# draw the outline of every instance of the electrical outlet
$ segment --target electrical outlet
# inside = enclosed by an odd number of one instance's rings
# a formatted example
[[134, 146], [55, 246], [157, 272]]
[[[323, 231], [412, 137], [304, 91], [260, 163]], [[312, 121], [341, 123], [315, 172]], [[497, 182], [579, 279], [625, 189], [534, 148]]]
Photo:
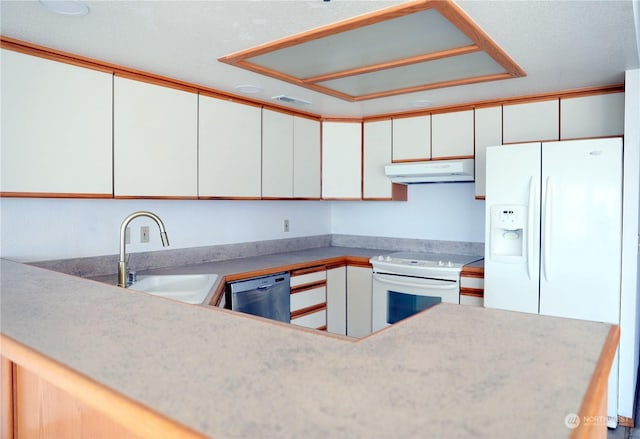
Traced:
[[149, 236], [149, 226], [141, 226], [140, 231], [140, 242], [143, 243], [148, 243], [150, 239]]
[[131, 238], [130, 227], [127, 227], [125, 231], [125, 242], [126, 244], [130, 244], [131, 242]]
[[283, 231], [285, 232], [289, 232], [290, 230], [290, 224], [288, 219], [284, 219], [283, 222]]

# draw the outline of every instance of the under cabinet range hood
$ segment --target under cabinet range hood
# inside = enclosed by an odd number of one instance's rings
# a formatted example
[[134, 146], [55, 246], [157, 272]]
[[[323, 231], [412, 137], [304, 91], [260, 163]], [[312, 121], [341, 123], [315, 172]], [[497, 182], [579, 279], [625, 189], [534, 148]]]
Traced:
[[395, 183], [409, 184], [426, 183], [451, 182], [462, 182], [474, 180], [474, 159], [464, 159], [439, 160], [419, 162], [399, 163], [391, 164], [385, 166], [385, 174]]

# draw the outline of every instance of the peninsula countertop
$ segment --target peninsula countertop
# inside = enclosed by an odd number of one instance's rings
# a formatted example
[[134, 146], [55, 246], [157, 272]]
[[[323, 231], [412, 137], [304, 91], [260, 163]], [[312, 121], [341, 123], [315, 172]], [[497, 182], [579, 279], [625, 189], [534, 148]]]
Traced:
[[447, 304], [441, 304], [361, 340], [348, 340], [211, 307], [189, 305], [2, 259], [1, 308], [1, 334], [186, 427], [211, 437], [397, 437], [568, 437], [572, 431], [565, 424], [566, 415], [578, 413], [593, 389], [593, 382], [612, 359], [605, 353], [615, 349], [619, 328], [606, 324]]

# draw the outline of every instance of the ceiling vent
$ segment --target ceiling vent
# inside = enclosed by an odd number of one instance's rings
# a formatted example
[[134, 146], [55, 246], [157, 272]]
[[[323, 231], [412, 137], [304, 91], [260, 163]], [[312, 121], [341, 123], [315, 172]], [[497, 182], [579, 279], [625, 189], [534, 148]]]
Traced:
[[307, 105], [311, 104], [311, 102], [296, 98], [284, 95], [279, 95], [277, 96], [273, 96], [272, 99], [281, 102], [289, 104], [298, 105]]

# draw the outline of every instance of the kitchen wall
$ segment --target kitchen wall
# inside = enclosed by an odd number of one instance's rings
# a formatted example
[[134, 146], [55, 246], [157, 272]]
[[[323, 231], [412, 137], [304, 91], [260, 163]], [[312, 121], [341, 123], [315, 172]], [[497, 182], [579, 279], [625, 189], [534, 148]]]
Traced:
[[[26, 262], [118, 254], [119, 226], [127, 215], [136, 210], [151, 210], [163, 219], [173, 248], [182, 248], [329, 234], [329, 233], [459, 241], [483, 242], [483, 214], [484, 202], [474, 200], [473, 183], [443, 184], [416, 185], [409, 187], [409, 202], [269, 201], [193, 200], [99, 200], [6, 198], [0, 199], [0, 256], [6, 258]], [[131, 252], [162, 250], [157, 225], [147, 218], [138, 218], [131, 223], [131, 242], [126, 249]], [[139, 229], [141, 225], [150, 225], [151, 241], [147, 244], [139, 244]], [[290, 220], [290, 233], [284, 233], [282, 222], [285, 218]]]
[[429, 184], [409, 185], [408, 202], [382, 202], [376, 201], [356, 202], [334, 202], [331, 215], [332, 233], [337, 234], [394, 237], [435, 240], [479, 242], [484, 242], [484, 209], [485, 201], [474, 200], [474, 183], [443, 183], [438, 184]]
[[[1, 218], [1, 240], [0, 249], [2, 257], [25, 262], [117, 254], [119, 250], [119, 229], [124, 217], [137, 210], [149, 210], [159, 215], [165, 224], [172, 248], [184, 248], [326, 234], [330, 233], [330, 203], [303, 201], [289, 202], [285, 201], [177, 200], [103, 200], [6, 198], [0, 200]], [[131, 224], [131, 243], [126, 250], [132, 252], [162, 250], [157, 226], [151, 219], [137, 218]], [[141, 225], [150, 225], [150, 243], [139, 244], [139, 229]], [[282, 222], [285, 218], [290, 220], [290, 233], [284, 233]]]

